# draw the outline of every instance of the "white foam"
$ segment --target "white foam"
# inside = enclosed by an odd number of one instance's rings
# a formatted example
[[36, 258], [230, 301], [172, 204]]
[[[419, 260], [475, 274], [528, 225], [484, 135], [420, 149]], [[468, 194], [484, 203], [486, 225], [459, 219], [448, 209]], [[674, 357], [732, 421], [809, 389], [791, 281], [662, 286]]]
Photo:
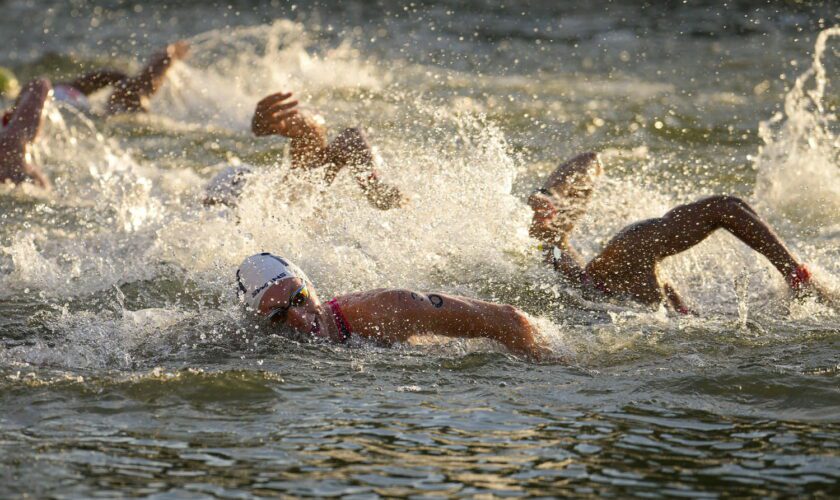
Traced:
[[840, 26], [822, 31], [817, 38], [811, 67], [798, 77], [785, 97], [784, 110], [759, 125], [759, 133], [764, 143], [755, 159], [755, 164], [758, 174], [755, 197], [762, 206], [771, 207], [797, 225], [813, 228], [837, 223], [840, 218], [840, 141], [834, 132], [835, 114], [826, 109], [824, 102], [826, 86], [829, 82], [822, 59], [827, 55], [826, 46], [830, 38], [840, 36]]
[[[287, 158], [258, 163], [236, 209], [202, 208], [199, 198], [219, 159], [203, 164], [189, 156], [156, 161], [103, 136], [102, 124], [76, 112], [48, 105], [48, 119], [36, 151], [57, 188], [49, 202], [70, 221], [53, 226], [45, 220], [15, 235], [3, 250], [12, 270], [1, 278], [5, 290], [15, 293], [27, 288], [55, 306], [70, 298], [106, 293], [115, 285], [174, 276], [209, 306], [199, 314], [184, 312], [179, 305], [136, 311], [99, 312], [62, 310], [52, 317], [56, 334], [68, 340], [54, 348], [43, 343], [2, 351], [3, 359], [71, 366], [130, 366], [145, 352], [160, 353], [181, 344], [170, 336], [192, 320], [210, 332], [218, 320], [238, 320], [233, 271], [245, 256], [265, 250], [289, 257], [305, 270], [324, 296], [378, 287], [403, 286], [517, 302], [530, 292], [553, 307], [535, 318], [554, 350], [583, 361], [631, 347], [657, 344], [657, 332], [678, 330], [687, 320], [621, 306], [605, 306], [582, 318], [555, 305], [566, 292], [541, 262], [527, 231], [531, 211], [513, 188], [517, 173], [526, 169], [497, 126], [479, 114], [484, 107], [465, 100], [436, 104], [417, 92], [386, 88], [390, 75], [346, 44], [317, 53], [299, 25], [282, 21], [274, 25], [203, 34], [193, 39], [193, 55], [185, 64], [176, 66], [162, 92], [154, 99], [152, 116], [111, 119], [107, 127], [143, 125], [160, 147], [176, 149], [212, 132], [240, 155], [280, 148], [283, 143], [271, 137], [253, 147], [248, 128], [255, 101], [271, 91], [303, 89], [315, 104], [329, 106], [331, 124], [351, 118], [372, 125], [371, 136], [381, 155], [381, 178], [400, 187], [411, 200], [405, 208], [383, 212], [370, 206], [346, 171], [328, 188], [319, 182], [320, 172], [291, 171]], [[831, 133], [828, 115], [813, 100], [822, 96], [823, 86], [805, 91], [807, 78], [828, 78], [819, 71], [824, 46], [818, 43], [814, 65], [797, 83], [786, 101], [786, 115], [763, 126], [765, 142], [758, 155], [759, 184], [755, 197], [764, 216], [804, 217], [814, 232], [790, 239], [820, 274], [838, 275], [837, 233], [838, 208], [836, 138]], [[695, 249], [663, 263], [662, 275], [702, 309], [739, 314], [747, 324], [754, 311], [737, 309], [753, 299], [765, 300], [785, 290], [782, 279], [763, 259], [726, 234], [718, 234]], [[590, 259], [620, 227], [644, 218], [659, 216], [675, 204], [713, 193], [695, 190], [678, 194], [638, 182], [642, 175], [624, 178], [611, 174], [609, 163], [590, 210], [572, 235], [573, 243]], [[630, 154], [641, 172], [658, 161], [642, 145]], [[669, 85], [655, 82], [638, 90], [644, 97], [668, 91]], [[746, 273], [751, 276], [747, 296], [739, 296], [733, 283]], [[591, 92], [623, 92], [624, 84]], [[520, 78], [501, 83], [528, 86]], [[174, 136], [156, 141], [155, 132]], [[375, 95], [358, 98], [360, 88]], [[837, 28], [818, 39], [824, 44]]]

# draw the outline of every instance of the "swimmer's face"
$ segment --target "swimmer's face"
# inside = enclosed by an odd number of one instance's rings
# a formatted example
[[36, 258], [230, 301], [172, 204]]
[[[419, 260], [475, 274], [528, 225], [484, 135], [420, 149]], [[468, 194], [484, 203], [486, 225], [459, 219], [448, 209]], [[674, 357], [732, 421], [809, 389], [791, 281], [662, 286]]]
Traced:
[[297, 278], [283, 280], [267, 290], [260, 303], [260, 314], [266, 317], [270, 316], [273, 323], [284, 325], [298, 333], [307, 336], [321, 336], [326, 335], [324, 309], [312, 285]]

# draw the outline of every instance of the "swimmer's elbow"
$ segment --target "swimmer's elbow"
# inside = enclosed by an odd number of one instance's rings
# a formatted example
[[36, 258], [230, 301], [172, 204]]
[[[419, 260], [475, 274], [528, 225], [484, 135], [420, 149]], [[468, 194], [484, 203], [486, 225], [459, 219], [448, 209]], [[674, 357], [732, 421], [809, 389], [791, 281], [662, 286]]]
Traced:
[[502, 314], [507, 321], [506, 330], [518, 332], [522, 333], [527, 332], [531, 333], [532, 326], [528, 317], [522, 310], [510, 305], [500, 305]]

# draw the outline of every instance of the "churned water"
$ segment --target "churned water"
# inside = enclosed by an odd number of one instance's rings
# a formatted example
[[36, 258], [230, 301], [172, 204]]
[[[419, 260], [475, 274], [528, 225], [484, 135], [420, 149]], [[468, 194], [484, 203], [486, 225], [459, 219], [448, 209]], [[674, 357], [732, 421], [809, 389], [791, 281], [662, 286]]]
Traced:
[[[748, 2], [598, 5], [594, 2], [298, 2], [46, 2], [0, 1], [1, 62], [24, 79], [44, 75], [57, 80], [94, 67], [139, 68], [150, 51], [182, 37], [192, 44], [191, 58], [175, 66], [147, 115], [104, 118], [50, 102], [34, 156], [55, 183], [53, 193], [4, 188], [0, 197], [0, 496], [193, 498], [265, 496], [432, 497], [608, 496], [691, 497], [829, 495], [840, 494], [840, 318], [837, 310], [811, 301], [793, 302], [774, 268], [729, 235], [720, 233], [663, 265], [663, 273], [701, 314], [690, 319], [624, 305], [590, 303], [545, 269], [527, 232], [530, 211], [523, 200], [557, 163], [587, 149], [601, 152], [607, 169], [588, 213], [572, 235], [574, 244], [589, 258], [622, 226], [708, 194], [729, 193], [748, 199], [829, 289], [840, 289], [840, 179], [836, 112], [840, 31], [833, 5], [751, 7]], [[483, 343], [428, 341], [387, 349], [360, 344], [347, 348], [295, 342], [246, 318], [236, 300], [233, 271], [245, 256], [264, 249], [288, 256], [304, 268], [325, 296], [381, 286], [435, 289], [513, 304], [530, 313], [564, 363], [532, 364]], [[249, 120], [258, 99], [287, 89], [328, 120], [333, 134], [344, 127], [363, 125], [376, 147], [382, 176], [402, 188], [411, 200], [405, 208], [382, 213], [368, 206], [346, 173], [328, 190], [313, 180], [290, 175], [284, 139], [251, 137]], [[232, 163], [256, 169], [236, 210], [201, 206], [202, 189], [213, 175]], [[94, 110], [103, 106], [105, 94], [93, 97]]]

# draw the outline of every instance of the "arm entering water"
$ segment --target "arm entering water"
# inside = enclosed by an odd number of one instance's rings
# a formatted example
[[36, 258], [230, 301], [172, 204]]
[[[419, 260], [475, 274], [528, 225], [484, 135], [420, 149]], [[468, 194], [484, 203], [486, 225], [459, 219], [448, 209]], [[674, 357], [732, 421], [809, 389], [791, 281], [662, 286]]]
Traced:
[[8, 125], [0, 131], [0, 182], [10, 181], [18, 183], [31, 178], [36, 184], [47, 189], [51, 188], [49, 180], [39, 167], [29, 162], [27, 157], [30, 146], [37, 138], [41, 125], [44, 105], [52, 87], [50, 82], [44, 78], [28, 82], [18, 97], [10, 113]]

